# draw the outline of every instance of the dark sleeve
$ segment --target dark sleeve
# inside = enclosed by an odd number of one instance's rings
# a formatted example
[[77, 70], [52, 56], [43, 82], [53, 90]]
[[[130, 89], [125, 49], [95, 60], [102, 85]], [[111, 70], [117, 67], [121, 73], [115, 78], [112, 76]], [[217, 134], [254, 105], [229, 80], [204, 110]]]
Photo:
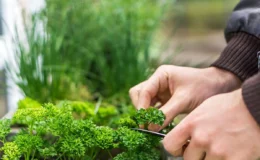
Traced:
[[247, 33], [243, 32], [239, 32], [237, 33], [233, 33], [233, 36], [228, 43], [226, 47], [220, 56], [220, 57], [211, 65], [231, 72], [234, 74], [243, 82], [250, 77], [257, 73], [258, 69], [258, 63], [257, 52], [260, 51], [260, 40], [256, 37]]
[[242, 92], [245, 103], [247, 106], [251, 114], [255, 119], [260, 126], [260, 73], [258, 73], [258, 74], [252, 77], [245, 81], [245, 82], [242, 87]]
[[213, 63], [213, 67], [214, 66], [227, 70], [233, 73], [239, 77], [243, 81], [257, 73], [257, 52], [260, 51], [260, 0], [241, 0], [239, 4], [237, 5], [227, 23], [227, 26], [225, 30], [225, 36], [228, 43], [226, 47], [217, 61]]
[[241, 0], [233, 12], [227, 24], [225, 31], [225, 37], [227, 41], [227, 46], [223, 51], [221, 55], [212, 65], [219, 68], [224, 69], [231, 72], [241, 79], [242, 82], [244, 82], [242, 87], [243, 97], [246, 104], [250, 112], [260, 126], [260, 74], [258, 74], [258, 61], [257, 54], [260, 50], [260, 0]]

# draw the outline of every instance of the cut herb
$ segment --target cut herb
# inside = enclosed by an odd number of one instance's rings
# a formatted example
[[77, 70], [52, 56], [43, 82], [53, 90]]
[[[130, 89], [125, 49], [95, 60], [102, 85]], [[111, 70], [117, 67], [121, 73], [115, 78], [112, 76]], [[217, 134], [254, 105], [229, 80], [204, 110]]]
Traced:
[[137, 111], [135, 115], [134, 114], [133, 118], [139, 126], [140, 125], [144, 125], [145, 129], [147, 129], [150, 124], [152, 124], [163, 125], [165, 118], [165, 116], [162, 111], [152, 107], [149, 108], [145, 110], [146, 109], [141, 109]]

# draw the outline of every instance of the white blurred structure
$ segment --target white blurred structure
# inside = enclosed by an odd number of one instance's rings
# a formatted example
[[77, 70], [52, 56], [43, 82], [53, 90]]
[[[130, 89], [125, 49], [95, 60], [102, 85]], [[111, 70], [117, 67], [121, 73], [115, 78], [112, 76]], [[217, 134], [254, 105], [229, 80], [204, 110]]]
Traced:
[[[4, 62], [7, 61], [11, 61], [13, 58], [13, 51], [12, 38], [14, 35], [15, 31], [15, 27], [17, 27], [19, 34], [23, 34], [23, 30], [22, 17], [26, 15], [30, 15], [30, 13], [36, 12], [41, 9], [45, 5], [44, 0], [0, 0], [1, 4], [1, 8], [2, 16], [0, 20], [1, 20], [3, 28], [3, 34], [0, 38], [0, 70], [4, 68]], [[8, 110], [14, 110], [16, 107], [17, 102], [22, 96], [18, 89], [17, 88], [11, 80], [8, 80], [8, 93], [7, 97], [8, 101]], [[24, 13], [21, 12], [24, 11]]]

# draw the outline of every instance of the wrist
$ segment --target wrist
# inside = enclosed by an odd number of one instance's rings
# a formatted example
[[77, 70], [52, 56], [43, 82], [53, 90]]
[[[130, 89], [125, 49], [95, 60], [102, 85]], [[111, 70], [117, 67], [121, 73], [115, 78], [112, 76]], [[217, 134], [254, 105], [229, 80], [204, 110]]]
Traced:
[[213, 81], [213, 85], [215, 85], [219, 91], [219, 92], [224, 93], [233, 91], [241, 87], [242, 83], [240, 79], [234, 74], [233, 73], [226, 70], [215, 67], [210, 67], [206, 69], [207, 74], [209, 75], [214, 82]]

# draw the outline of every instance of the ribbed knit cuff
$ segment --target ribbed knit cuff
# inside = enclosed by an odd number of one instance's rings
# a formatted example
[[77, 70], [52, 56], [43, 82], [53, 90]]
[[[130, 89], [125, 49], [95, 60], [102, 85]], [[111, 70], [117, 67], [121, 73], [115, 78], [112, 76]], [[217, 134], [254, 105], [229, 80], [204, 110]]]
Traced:
[[255, 119], [260, 126], [260, 73], [258, 73], [258, 74], [247, 80], [245, 82], [242, 87], [242, 92], [245, 103], [247, 106], [251, 114]]
[[225, 70], [227, 70], [235, 74], [239, 78], [243, 81], [257, 73], [258, 69], [257, 56], [257, 52], [260, 51], [260, 39], [252, 35], [248, 34], [244, 32], [237, 32], [239, 33], [234, 33], [233, 36], [217, 61], [216, 61], [211, 65]]

